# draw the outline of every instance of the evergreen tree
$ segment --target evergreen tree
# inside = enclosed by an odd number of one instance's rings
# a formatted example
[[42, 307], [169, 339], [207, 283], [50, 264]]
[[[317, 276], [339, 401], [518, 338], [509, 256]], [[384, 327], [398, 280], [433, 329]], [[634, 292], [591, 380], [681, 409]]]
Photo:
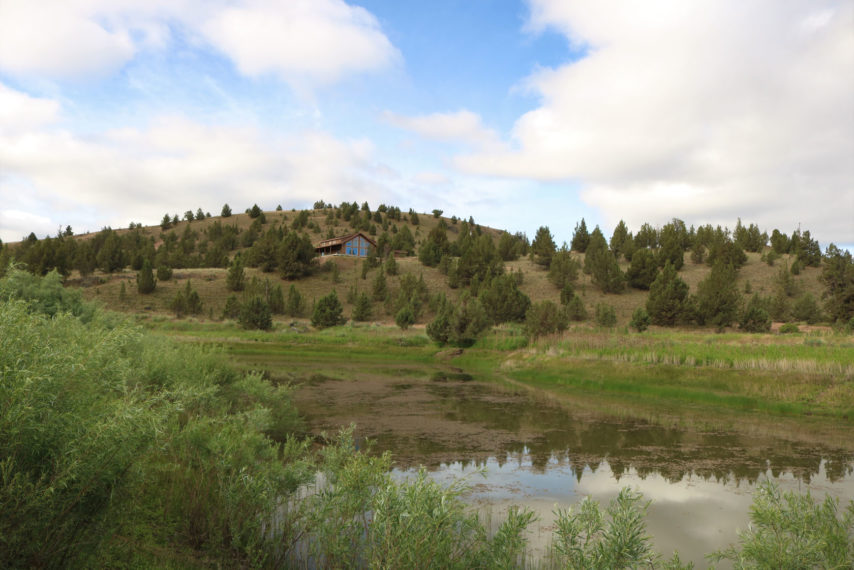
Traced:
[[372, 303], [367, 293], [362, 292], [356, 297], [351, 319], [358, 322], [371, 320], [372, 312]]
[[230, 291], [243, 291], [245, 287], [245, 274], [241, 256], [239, 254], [234, 256], [228, 271], [226, 278], [226, 289]]
[[748, 332], [766, 332], [770, 331], [771, 325], [771, 318], [768, 312], [767, 307], [768, 303], [756, 293], [751, 299], [742, 314], [739, 324], [739, 328]]
[[169, 281], [172, 277], [173, 271], [167, 264], [161, 263], [157, 267], [157, 280], [162, 281]]
[[122, 281], [119, 293], [119, 299], [120, 303], [124, 304], [127, 300], [127, 295], [126, 286], [124, 281]]
[[584, 218], [582, 218], [580, 222], [576, 224], [572, 238], [570, 248], [572, 251], [576, 251], [580, 253], [586, 253], [590, 238]]
[[268, 298], [267, 303], [272, 313], [280, 315], [285, 313], [285, 302], [281, 284], [277, 284], [273, 287], [268, 288]]
[[283, 278], [290, 280], [297, 279], [310, 274], [316, 265], [315, 251], [310, 239], [306, 234], [299, 236], [295, 231], [291, 231], [285, 237], [279, 249], [279, 269]]
[[318, 300], [315, 306], [311, 319], [312, 326], [320, 329], [339, 325], [343, 323], [343, 308], [338, 298], [336, 291], [334, 289], [332, 292]]
[[515, 277], [511, 275], [502, 275], [493, 278], [486, 287], [482, 288], [479, 298], [491, 321], [496, 324], [512, 321], [521, 322], [525, 317], [526, 312], [531, 303], [530, 298], [518, 289]]
[[585, 321], [588, 317], [587, 311], [581, 298], [578, 294], [574, 294], [573, 296], [566, 305], [566, 314], [570, 321]]
[[579, 263], [574, 259], [569, 251], [565, 249], [561, 249], [560, 251], [556, 252], [552, 258], [548, 276], [549, 280], [559, 289], [563, 289], [568, 286], [570, 286], [577, 280], [579, 268]]
[[659, 248], [657, 258], [659, 267], [663, 267], [669, 261], [677, 271], [683, 267], [684, 257], [684, 249], [682, 243], [682, 235], [681, 230], [685, 226], [680, 227], [673, 223], [668, 223], [661, 229], [659, 241]]
[[823, 295], [825, 299], [825, 309], [830, 319], [837, 322], [849, 322], [854, 316], [854, 261], [850, 252], [841, 250], [833, 244], [829, 245], [824, 257], [822, 271], [820, 278], [825, 287], [825, 291]]
[[797, 321], [803, 321], [809, 324], [814, 324], [820, 321], [822, 316], [818, 303], [812, 295], [808, 293], [804, 293], [793, 304], [791, 312], [793, 318]]
[[422, 244], [419, 250], [418, 257], [422, 264], [431, 267], [435, 267], [440, 261], [442, 256], [446, 254], [450, 251], [450, 245], [445, 228], [440, 225], [434, 228], [430, 231], [426, 240]]
[[615, 229], [610, 240], [609, 245], [611, 250], [618, 258], [625, 255], [627, 243], [633, 239], [624, 221], [621, 219]]
[[238, 319], [239, 324], [245, 329], [249, 329], [268, 330], [272, 328], [272, 313], [268, 304], [259, 296], [253, 296], [241, 307]]
[[172, 222], [169, 213], [165, 214], [161, 221], [160, 225], [162, 230], [167, 230], [172, 226]]
[[671, 326], [682, 320], [685, 316], [686, 302], [688, 295], [688, 286], [678, 275], [674, 267], [668, 262], [650, 286], [650, 291], [646, 304], [646, 310], [650, 317], [653, 324], [664, 326]]
[[384, 270], [388, 275], [393, 276], [397, 276], [399, 271], [395, 256], [393, 254], [389, 256], [384, 264]]
[[221, 217], [226, 218], [231, 216], [232, 215], [232, 211], [230, 207], [227, 203], [225, 203], [222, 208], [221, 213]]
[[610, 328], [616, 326], [617, 319], [615, 310], [613, 306], [605, 303], [597, 303], [595, 310], [595, 322], [600, 326]]
[[545, 268], [550, 266], [552, 258], [556, 251], [556, 246], [548, 226], [540, 226], [530, 247], [530, 257], [533, 262]]
[[629, 325], [639, 333], [647, 330], [651, 322], [651, 318], [643, 306], [639, 306], [633, 313]]
[[372, 296], [375, 301], [384, 301], [389, 293], [386, 279], [384, 274], [384, 270], [380, 268], [375, 277], [372, 286]]
[[618, 264], [617, 260], [608, 247], [604, 237], [597, 226], [590, 236], [589, 244], [585, 253], [584, 271], [591, 274], [593, 284], [604, 293], [621, 293], [625, 287], [625, 277]]
[[301, 317], [305, 311], [305, 303], [302, 295], [295, 285], [291, 284], [290, 286], [285, 310], [286, 314], [292, 317]]
[[735, 268], [731, 265], [718, 262], [713, 266], [711, 271], [707, 277], [699, 283], [696, 298], [696, 317], [700, 325], [709, 324], [721, 329], [730, 325], [738, 318], [741, 301], [741, 294], [735, 284], [736, 272]]
[[411, 325], [415, 323], [415, 315], [411, 305], [405, 305], [395, 314], [395, 323], [403, 330], [407, 330]]
[[549, 300], [545, 300], [531, 305], [526, 313], [525, 322], [525, 330], [530, 337], [534, 338], [566, 330], [568, 323], [567, 315], [565, 310]]
[[155, 291], [157, 281], [154, 275], [150, 261], [146, 258], [143, 262], [142, 267], [136, 278], [138, 290], [139, 294], [149, 294]]
[[230, 319], [238, 319], [240, 315], [241, 311], [241, 305], [236, 295], [230, 294], [226, 300], [225, 306], [224, 308], [222, 317]]
[[632, 256], [631, 263], [626, 275], [630, 286], [637, 289], [648, 290], [658, 274], [659, 268], [655, 254], [650, 250], [645, 248], [636, 250]]
[[658, 232], [648, 223], [644, 223], [641, 228], [634, 237], [634, 244], [636, 248], [651, 248], [653, 249], [658, 247]]
[[249, 209], [247, 213], [248, 213], [250, 218], [254, 219], [258, 218], [262, 215], [262, 211], [258, 205], [257, 204], [253, 204], [252, 208]]

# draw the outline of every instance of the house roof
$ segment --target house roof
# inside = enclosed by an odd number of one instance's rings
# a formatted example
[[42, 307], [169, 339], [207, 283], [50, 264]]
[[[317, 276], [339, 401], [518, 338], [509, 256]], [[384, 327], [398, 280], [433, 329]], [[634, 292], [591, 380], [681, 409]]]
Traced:
[[315, 245], [315, 249], [330, 247], [343, 244], [355, 237], [360, 236], [367, 241], [374, 247], [377, 245], [375, 241], [361, 232], [351, 234], [321, 241]]

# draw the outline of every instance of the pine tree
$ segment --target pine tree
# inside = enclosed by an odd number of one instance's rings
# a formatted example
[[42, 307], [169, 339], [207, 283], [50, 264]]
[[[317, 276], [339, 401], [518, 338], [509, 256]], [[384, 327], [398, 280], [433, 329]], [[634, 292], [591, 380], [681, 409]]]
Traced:
[[824, 257], [822, 271], [820, 279], [825, 286], [825, 309], [832, 320], [838, 322], [849, 322], [854, 316], [854, 261], [850, 252], [841, 250], [833, 244], [829, 245]]
[[157, 281], [153, 273], [151, 262], [146, 258], [143, 262], [142, 267], [136, 278], [138, 290], [139, 294], [150, 294], [155, 290]]
[[530, 298], [518, 289], [514, 276], [510, 274], [494, 277], [487, 286], [482, 288], [479, 299], [491, 320], [496, 324], [513, 321], [520, 322], [524, 320], [526, 312], [531, 303]]
[[569, 250], [562, 249], [556, 252], [552, 258], [548, 276], [549, 280], [559, 289], [564, 289], [567, 285], [571, 286], [578, 279], [579, 264], [572, 256]]
[[388, 288], [383, 269], [381, 267], [372, 283], [372, 296], [375, 301], [384, 301], [388, 293]]
[[625, 254], [625, 249], [627, 244], [632, 238], [632, 237], [624, 221], [621, 219], [615, 229], [609, 243], [610, 248], [614, 254], [618, 257]]
[[267, 302], [272, 313], [275, 314], [284, 314], [285, 310], [285, 301], [281, 284], [276, 284], [275, 286], [269, 289]]
[[638, 332], [642, 332], [648, 329], [648, 328], [651, 323], [651, 318], [644, 307], [640, 306], [634, 311], [629, 325]]
[[226, 218], [226, 217], [230, 217], [232, 215], [232, 211], [230, 207], [227, 203], [225, 203], [222, 208], [221, 213], [221, 217]]
[[636, 250], [632, 255], [631, 264], [626, 274], [630, 286], [637, 289], [648, 290], [658, 274], [659, 268], [655, 254], [650, 250], [645, 248]]
[[395, 323], [403, 330], [407, 330], [411, 325], [415, 323], [415, 315], [411, 305], [405, 305], [395, 314]]

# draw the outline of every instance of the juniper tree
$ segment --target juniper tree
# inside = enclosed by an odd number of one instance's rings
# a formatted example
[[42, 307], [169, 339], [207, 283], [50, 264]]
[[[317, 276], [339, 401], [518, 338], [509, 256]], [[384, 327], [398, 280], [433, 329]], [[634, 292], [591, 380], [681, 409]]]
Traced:
[[572, 251], [576, 251], [580, 253], [586, 253], [590, 238], [584, 218], [582, 218], [580, 222], [576, 224], [572, 238], [570, 248]]
[[232, 215], [232, 211], [230, 207], [227, 203], [225, 203], [222, 208], [221, 213], [221, 217], [226, 218], [226, 217], [230, 217]]
[[621, 293], [625, 287], [625, 277], [621, 270], [615, 257], [609, 248], [598, 226], [590, 236], [590, 240], [585, 254], [584, 269], [585, 273], [591, 274], [593, 284], [604, 293]]
[[646, 310], [650, 317], [653, 324], [665, 326], [671, 326], [683, 319], [688, 292], [688, 286], [678, 275], [672, 264], [667, 263], [650, 286], [650, 291], [646, 304]]
[[563, 289], [567, 286], [571, 286], [578, 279], [579, 264], [572, 256], [570, 251], [562, 248], [560, 251], [556, 252], [552, 258], [549, 270], [548, 279], [559, 289]]
[[366, 292], [361, 292], [356, 297], [351, 317], [353, 321], [366, 321], [370, 319], [372, 315], [372, 304], [370, 299]]
[[721, 329], [730, 325], [737, 319], [741, 303], [741, 294], [735, 284], [736, 270], [732, 265], [717, 261], [707, 277], [699, 283], [696, 298], [696, 317], [700, 325], [709, 324]]
[[832, 243], [827, 249], [823, 262], [822, 272], [820, 278], [825, 287], [825, 291], [823, 295], [825, 299], [825, 308], [831, 320], [839, 322], [847, 322], [854, 318], [854, 261], [850, 252], [841, 250]]
[[332, 292], [321, 298], [316, 303], [311, 319], [312, 326], [320, 329], [339, 325], [343, 323], [343, 316], [342, 318], [343, 309], [334, 289]]
[[495, 277], [489, 282], [488, 286], [482, 288], [479, 298], [490, 319], [496, 324], [512, 321], [520, 321], [524, 320], [526, 312], [531, 303], [530, 298], [519, 290], [514, 276], [509, 274]]
[[631, 264], [627, 271], [626, 275], [629, 285], [634, 288], [648, 291], [659, 272], [658, 262], [655, 255], [651, 250], [645, 248], [636, 250], [632, 255]]
[[151, 266], [151, 262], [147, 258], [143, 260], [142, 268], [136, 277], [138, 292], [141, 294], [150, 294], [155, 290], [157, 281], [155, 277]]
[[530, 247], [530, 256], [532, 261], [538, 265], [548, 268], [550, 266], [552, 258], [556, 251], [556, 246], [548, 226], [540, 226], [537, 231], [534, 239]]
[[242, 291], [245, 286], [245, 273], [241, 256], [239, 254], [234, 256], [228, 271], [226, 278], [226, 289], [230, 291]]
[[300, 317], [304, 314], [305, 308], [305, 302], [302, 295], [295, 285], [291, 284], [289, 289], [285, 311], [290, 317]]

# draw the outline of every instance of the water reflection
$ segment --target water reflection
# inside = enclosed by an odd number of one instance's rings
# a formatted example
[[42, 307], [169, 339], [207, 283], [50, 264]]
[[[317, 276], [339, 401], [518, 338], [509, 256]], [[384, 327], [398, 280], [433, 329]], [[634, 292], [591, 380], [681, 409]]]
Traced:
[[684, 557], [705, 568], [703, 555], [737, 541], [736, 529], [746, 527], [755, 483], [767, 479], [778, 481], [783, 488], [832, 495], [846, 502], [854, 498], [854, 439], [850, 426], [828, 427], [845, 445], [827, 445], [822, 437], [808, 437], [796, 430], [807, 423], [741, 416], [743, 425], [726, 429], [711, 422], [702, 429], [679, 419], [663, 421], [604, 413], [564, 402], [559, 405], [536, 393], [509, 389], [450, 374], [416, 377], [385, 376], [374, 374], [345, 381], [331, 379], [307, 385], [295, 393], [296, 402], [312, 431], [330, 430], [356, 422], [358, 436], [374, 440], [377, 451], [392, 450], [401, 477], [409, 476], [420, 465], [425, 465], [438, 480], [469, 476], [472, 489], [468, 499], [492, 511], [498, 520], [509, 505], [525, 505], [541, 515], [530, 538], [542, 550], [551, 536], [552, 512], [556, 505], [565, 508], [586, 495], [607, 504], [626, 484], [636, 488], [652, 501], [647, 524], [660, 552], [669, 553], [677, 548]]

